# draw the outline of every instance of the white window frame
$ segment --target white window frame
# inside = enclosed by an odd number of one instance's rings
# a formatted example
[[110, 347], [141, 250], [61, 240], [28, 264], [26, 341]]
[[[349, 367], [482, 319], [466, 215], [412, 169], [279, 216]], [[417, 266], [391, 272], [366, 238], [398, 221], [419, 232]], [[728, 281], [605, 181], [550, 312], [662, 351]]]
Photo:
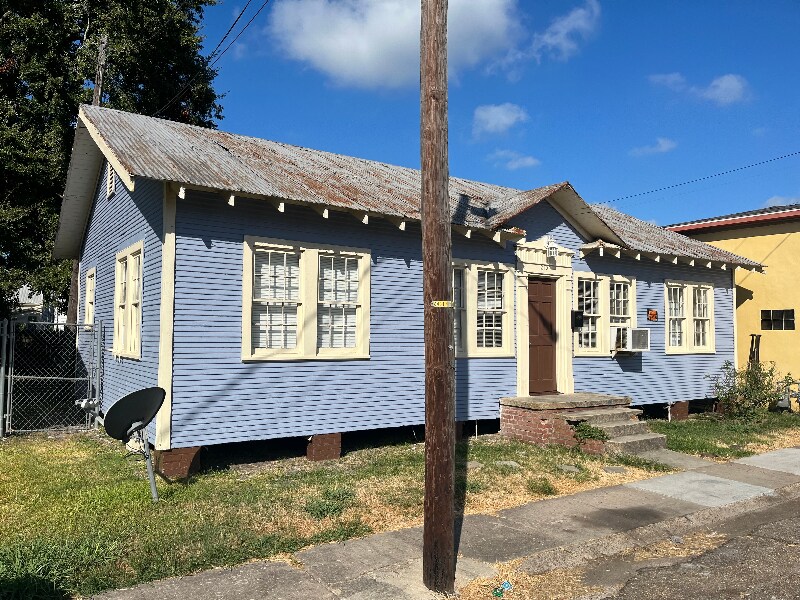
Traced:
[[[462, 337], [464, 341], [461, 348], [456, 347], [456, 356], [460, 358], [501, 358], [514, 356], [514, 340], [516, 333], [513, 328], [514, 322], [515, 297], [514, 290], [514, 267], [508, 263], [454, 259], [453, 268], [463, 269], [465, 293], [464, 297], [465, 305], [463, 309], [465, 326]], [[497, 347], [478, 347], [478, 285], [479, 273], [484, 271], [493, 271], [502, 274], [502, 293], [503, 303], [501, 323], [502, 331], [502, 344]]]
[[[371, 255], [368, 249], [318, 244], [310, 244], [286, 240], [245, 235], [243, 247], [242, 312], [242, 340], [241, 361], [300, 360], [341, 360], [370, 358], [369, 350], [370, 328], [370, 269]], [[252, 348], [252, 326], [254, 270], [255, 251], [262, 250], [292, 251], [299, 254], [299, 287], [297, 317], [297, 339], [295, 348]], [[320, 256], [332, 255], [358, 259], [358, 300], [353, 304], [356, 309], [356, 333], [355, 346], [348, 348], [318, 348], [318, 307], [326, 302], [319, 300], [319, 266]]]
[[[625, 326], [633, 328], [637, 327], [637, 283], [636, 278], [613, 274], [604, 274], [580, 271], [573, 274], [573, 308], [578, 310], [578, 303], [579, 281], [584, 280], [596, 281], [598, 285], [599, 301], [597, 324], [597, 346], [593, 348], [579, 346], [581, 331], [577, 329], [573, 334], [573, 356], [593, 357], [610, 355], [612, 349], [611, 328]], [[611, 289], [614, 284], [628, 284], [628, 323], [612, 322], [611, 307]]]
[[[144, 246], [143, 241], [139, 241], [116, 254], [115, 267], [114, 333], [113, 346], [113, 354], [118, 357], [128, 358], [137, 360], [141, 358], [141, 337], [142, 319]], [[138, 272], [131, 268], [138, 255]], [[138, 284], [138, 297], [134, 294]]]
[[92, 267], [86, 271], [85, 275], [84, 296], [84, 316], [83, 321], [84, 325], [94, 325], [95, 319], [96, 276], [96, 267]]
[[[466, 354], [468, 345], [467, 338], [468, 323], [467, 322], [467, 275], [465, 266], [457, 264], [453, 266], [453, 294], [454, 326], [454, 343], [457, 356]], [[456, 271], [461, 273], [460, 281], [460, 285], [457, 285]]]
[[[715, 339], [714, 286], [707, 282], [672, 280], [664, 280], [664, 308], [665, 320], [664, 341], [666, 354], [712, 354], [716, 352]], [[680, 290], [683, 302], [683, 338], [681, 345], [671, 345], [670, 328], [670, 289]], [[706, 289], [707, 309], [707, 317], [695, 317], [694, 295], [697, 289]], [[699, 320], [707, 321], [708, 327], [705, 345], [695, 345], [695, 322]]]

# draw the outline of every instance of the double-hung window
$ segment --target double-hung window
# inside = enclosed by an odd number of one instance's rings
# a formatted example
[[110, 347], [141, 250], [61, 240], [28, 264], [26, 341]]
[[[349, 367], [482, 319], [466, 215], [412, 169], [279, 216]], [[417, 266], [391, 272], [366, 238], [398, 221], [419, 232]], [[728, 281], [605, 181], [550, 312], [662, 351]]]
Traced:
[[575, 273], [573, 307], [583, 313], [583, 324], [575, 333], [574, 351], [577, 356], [596, 356], [609, 354], [617, 344], [622, 342], [624, 332], [619, 328], [636, 327], [636, 283], [635, 279], [619, 275], [609, 275], [586, 272]]
[[477, 274], [477, 319], [476, 328], [478, 348], [499, 348], [503, 347], [505, 309], [504, 305], [503, 280], [505, 275], [502, 271], [478, 269]]
[[141, 356], [142, 295], [143, 242], [139, 242], [116, 254], [115, 281], [114, 337], [113, 350], [116, 356], [139, 359]]
[[466, 293], [466, 268], [458, 266], [453, 269], [453, 300], [454, 322], [454, 336], [455, 348], [457, 353], [465, 353], [467, 349], [467, 341], [466, 334], [467, 330]]
[[453, 303], [454, 337], [456, 355], [463, 357], [505, 357], [513, 355], [512, 339], [513, 295], [513, 271], [509, 264], [458, 260], [453, 268]]
[[357, 317], [360, 306], [359, 297], [359, 256], [339, 255], [325, 253], [319, 255], [319, 274], [317, 320], [317, 344], [319, 348], [355, 348], [357, 341]]
[[674, 354], [689, 353], [706, 353], [715, 351], [713, 302], [713, 288], [710, 284], [678, 281], [666, 281], [665, 285], [666, 321], [666, 352]]
[[84, 300], [84, 325], [93, 325], [95, 318], [95, 301], [96, 279], [96, 268], [94, 267], [86, 272], [85, 277]]
[[369, 358], [369, 342], [370, 256], [367, 250], [309, 244], [246, 236], [244, 246], [242, 337], [242, 360], [289, 360]]
[[299, 296], [299, 267], [300, 257], [299, 253], [291, 250], [282, 250], [266, 248], [256, 248], [254, 258], [252, 316], [252, 326], [251, 331], [253, 348], [294, 349], [297, 344], [298, 311], [300, 307]]
[[601, 300], [601, 280], [596, 278], [579, 278], [577, 282], [577, 309], [583, 312], [583, 325], [578, 332], [578, 347], [584, 350], [601, 352], [602, 347], [599, 327], [602, 321]]

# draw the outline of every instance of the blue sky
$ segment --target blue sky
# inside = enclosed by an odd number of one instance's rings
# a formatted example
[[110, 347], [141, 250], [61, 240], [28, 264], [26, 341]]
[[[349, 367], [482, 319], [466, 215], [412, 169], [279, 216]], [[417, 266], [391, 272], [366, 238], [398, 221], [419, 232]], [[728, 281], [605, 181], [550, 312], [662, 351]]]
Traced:
[[[449, 55], [450, 174], [525, 189], [568, 180], [588, 202], [604, 202], [800, 151], [800, 83], [797, 58], [800, 5], [796, 0], [761, 2], [715, 1], [551, 0], [545, 3], [508, 0], [450, 0]], [[416, 168], [419, 164], [418, 0], [273, 0], [218, 63], [217, 91], [225, 93], [223, 130]], [[613, 203], [616, 209], [662, 224], [800, 201], [800, 155], [696, 184]], [[209, 50], [215, 46], [245, 3], [223, 0], [206, 12], [204, 32]], [[262, 2], [254, 0], [240, 23], [245, 23]]]

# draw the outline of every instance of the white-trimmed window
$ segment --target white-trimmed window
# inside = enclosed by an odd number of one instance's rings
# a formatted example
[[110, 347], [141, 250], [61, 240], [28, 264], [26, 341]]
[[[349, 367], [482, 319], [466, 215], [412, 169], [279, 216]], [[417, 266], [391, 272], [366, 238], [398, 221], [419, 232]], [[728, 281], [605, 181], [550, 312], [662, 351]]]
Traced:
[[317, 322], [317, 348], [355, 348], [357, 343], [357, 315], [360, 307], [359, 296], [359, 257], [355, 255], [343, 255], [325, 252], [319, 255], [319, 268]]
[[504, 330], [504, 317], [506, 310], [504, 305], [503, 280], [505, 276], [504, 271], [477, 269], [477, 320], [476, 324], [477, 348], [503, 348], [504, 333], [506, 337], [510, 332]]
[[610, 353], [614, 342], [611, 338], [612, 327], [636, 327], [636, 280], [618, 275], [609, 275], [586, 272], [575, 273], [573, 306], [579, 311], [583, 312], [583, 326], [575, 332], [574, 352], [576, 356], [596, 356]]
[[368, 250], [322, 245], [301, 244], [289, 241], [246, 236], [244, 246], [242, 336], [242, 360], [352, 359], [369, 357], [369, 341], [370, 255]]
[[508, 264], [457, 260], [453, 270], [453, 302], [454, 334], [456, 345], [456, 355], [464, 357], [504, 357], [513, 356], [512, 338], [513, 314], [513, 269]]
[[665, 281], [665, 309], [667, 314], [665, 335], [666, 341], [666, 352], [674, 354], [715, 352], [713, 302], [713, 288], [710, 284], [678, 281]]
[[96, 267], [93, 267], [85, 273], [84, 300], [84, 325], [93, 325], [95, 318], [95, 301], [96, 279]]
[[598, 328], [602, 320], [601, 311], [601, 306], [600, 280], [596, 278], [579, 278], [577, 288], [577, 310], [583, 312], [583, 325], [578, 332], [578, 348], [586, 350], [600, 350], [600, 338]]
[[114, 169], [109, 162], [107, 163], [106, 180], [106, 185], [107, 199], [111, 199], [116, 193], [116, 175]]
[[454, 321], [454, 337], [456, 353], [465, 353], [467, 349], [467, 345], [466, 332], [467, 328], [466, 293], [466, 279], [465, 268], [457, 266], [453, 270], [453, 299]]
[[252, 322], [251, 332], [253, 348], [294, 349], [297, 344], [297, 329], [299, 304], [299, 264], [300, 256], [298, 252], [266, 248], [257, 248], [254, 254]]
[[115, 284], [114, 336], [113, 349], [115, 356], [139, 359], [141, 354], [142, 276], [143, 252], [143, 243], [141, 241], [116, 254]]

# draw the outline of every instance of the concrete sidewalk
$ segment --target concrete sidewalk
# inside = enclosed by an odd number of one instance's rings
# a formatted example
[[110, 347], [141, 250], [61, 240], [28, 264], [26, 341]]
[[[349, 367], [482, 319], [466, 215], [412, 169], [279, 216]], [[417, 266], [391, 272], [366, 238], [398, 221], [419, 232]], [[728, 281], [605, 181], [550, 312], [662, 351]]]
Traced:
[[[475, 578], [495, 575], [494, 563], [525, 558], [521, 568], [533, 573], [569, 566], [651, 542], [664, 534], [679, 535], [696, 528], [712, 525], [754, 510], [800, 497], [800, 448], [791, 448], [722, 464], [695, 461], [691, 470], [628, 484], [542, 501], [488, 515], [467, 516], [457, 524], [458, 552], [457, 588]], [[136, 599], [183, 600], [187, 598], [215, 598], [232, 600], [313, 598], [317, 600], [425, 600], [439, 597], [421, 585], [421, 528], [413, 528], [345, 542], [312, 547], [294, 555], [301, 567], [278, 562], [260, 561], [230, 569], [216, 569], [186, 577], [171, 579], [102, 594], [96, 598], [119, 600]]]

